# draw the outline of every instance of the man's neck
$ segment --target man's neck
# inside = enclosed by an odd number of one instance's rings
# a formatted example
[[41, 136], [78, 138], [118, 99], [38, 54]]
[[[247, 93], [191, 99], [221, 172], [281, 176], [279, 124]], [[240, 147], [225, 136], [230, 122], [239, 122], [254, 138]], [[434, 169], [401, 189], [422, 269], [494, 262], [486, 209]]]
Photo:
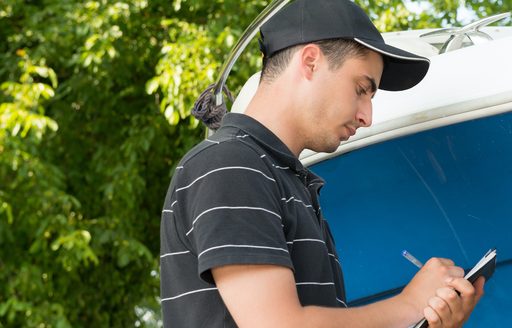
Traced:
[[280, 87], [281, 83], [273, 83], [270, 85], [260, 85], [255, 95], [247, 107], [245, 114], [257, 120], [275, 134], [290, 150], [297, 158], [304, 148], [302, 142], [299, 124], [296, 115], [296, 108], [295, 100], [292, 95], [287, 95], [288, 89]]

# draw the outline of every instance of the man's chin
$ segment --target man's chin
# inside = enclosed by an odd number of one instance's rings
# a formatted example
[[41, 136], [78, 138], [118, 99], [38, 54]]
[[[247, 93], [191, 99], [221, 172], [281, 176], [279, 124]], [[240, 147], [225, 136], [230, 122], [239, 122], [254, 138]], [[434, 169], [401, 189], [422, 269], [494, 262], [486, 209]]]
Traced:
[[333, 142], [333, 143], [323, 145], [322, 147], [318, 147], [318, 149], [312, 149], [317, 152], [331, 153], [335, 152], [338, 148], [340, 144], [340, 142], [336, 143]]

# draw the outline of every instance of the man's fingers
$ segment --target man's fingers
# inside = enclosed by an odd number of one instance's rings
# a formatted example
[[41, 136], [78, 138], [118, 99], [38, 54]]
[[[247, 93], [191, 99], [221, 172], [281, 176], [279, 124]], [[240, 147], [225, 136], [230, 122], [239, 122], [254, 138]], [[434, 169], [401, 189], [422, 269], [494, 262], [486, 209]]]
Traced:
[[473, 285], [463, 277], [464, 273], [463, 269], [455, 266], [451, 260], [439, 258], [432, 258], [424, 266], [425, 272], [430, 271], [437, 272], [437, 277], [443, 279], [444, 285], [436, 289], [435, 296], [428, 299], [428, 303], [424, 310], [425, 317], [432, 328], [459, 327], [466, 321], [474, 307], [483, 294], [484, 278], [479, 278]]
[[451, 317], [452, 313], [450, 306], [445, 300], [438, 296], [433, 296], [435, 297], [430, 298], [428, 302], [429, 306], [436, 312], [441, 319], [442, 322], [442, 318], [447, 318]]
[[423, 312], [424, 312], [424, 316], [427, 321], [428, 321], [429, 325], [430, 328], [438, 328], [442, 327], [442, 322], [440, 316], [430, 307], [426, 307]]
[[447, 269], [450, 277], [455, 278], [463, 278], [464, 276], [464, 269], [460, 268], [462, 267], [455, 266], [451, 266]]
[[470, 282], [463, 278], [457, 278], [452, 280], [448, 285], [453, 288], [459, 292], [462, 299], [462, 303], [464, 310], [466, 310], [474, 307], [479, 300], [483, 294], [483, 287], [485, 278], [481, 277], [476, 281], [474, 287]]
[[456, 278], [449, 282], [449, 286], [452, 287], [460, 293], [462, 297], [471, 298], [475, 297], [476, 293], [475, 287], [467, 280], [463, 278]]
[[484, 290], [485, 278], [483, 277], [481, 277], [477, 279], [473, 285], [475, 289], [477, 297], [477, 303], [483, 295], [484, 294]]
[[463, 308], [462, 307], [462, 303], [460, 298], [456, 291], [453, 289], [448, 287], [444, 287], [437, 290], [436, 293], [437, 296], [442, 299], [447, 303], [450, 308], [451, 313], [458, 313], [462, 312]]
[[454, 266], [454, 262], [450, 259], [434, 257], [432, 258], [431, 258], [424, 264], [427, 266], [431, 265], [434, 266], [442, 266], [440, 265], [449, 266]]
[[452, 266], [456, 265], [455, 264], [453, 260], [445, 258], [437, 258], [443, 265]]
[[425, 270], [430, 270], [432, 267], [437, 269], [448, 278], [456, 278], [464, 276], [464, 271], [461, 267], [455, 266], [453, 261], [449, 259], [441, 258], [430, 258], [425, 265]]

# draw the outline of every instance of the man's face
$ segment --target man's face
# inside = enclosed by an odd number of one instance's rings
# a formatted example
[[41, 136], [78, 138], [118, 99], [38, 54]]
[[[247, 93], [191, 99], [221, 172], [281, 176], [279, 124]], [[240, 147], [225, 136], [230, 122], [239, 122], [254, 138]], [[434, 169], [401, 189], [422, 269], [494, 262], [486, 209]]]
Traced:
[[355, 133], [358, 128], [370, 126], [372, 121], [372, 99], [380, 82], [383, 69], [383, 60], [380, 54], [371, 51], [366, 55], [347, 59], [340, 68], [333, 70], [329, 69], [327, 65], [322, 65], [313, 80], [311, 97], [314, 97], [312, 109], [310, 113], [306, 148], [323, 152], [334, 152], [342, 141], [346, 140]]

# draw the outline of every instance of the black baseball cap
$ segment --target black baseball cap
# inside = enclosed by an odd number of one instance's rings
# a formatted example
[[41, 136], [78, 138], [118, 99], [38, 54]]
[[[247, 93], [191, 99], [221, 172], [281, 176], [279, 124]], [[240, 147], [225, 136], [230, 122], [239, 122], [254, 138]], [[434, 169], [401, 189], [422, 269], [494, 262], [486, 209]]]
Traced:
[[279, 51], [292, 46], [323, 40], [343, 38], [353, 40], [364, 46], [381, 54], [384, 60], [384, 68], [379, 88], [384, 90], [395, 91], [408, 89], [419, 83], [427, 73], [430, 63], [428, 59], [386, 44], [382, 36], [362, 8], [349, 0], [295, 0], [283, 8], [267, 21], [260, 29], [260, 44], [263, 55], [267, 58]]

